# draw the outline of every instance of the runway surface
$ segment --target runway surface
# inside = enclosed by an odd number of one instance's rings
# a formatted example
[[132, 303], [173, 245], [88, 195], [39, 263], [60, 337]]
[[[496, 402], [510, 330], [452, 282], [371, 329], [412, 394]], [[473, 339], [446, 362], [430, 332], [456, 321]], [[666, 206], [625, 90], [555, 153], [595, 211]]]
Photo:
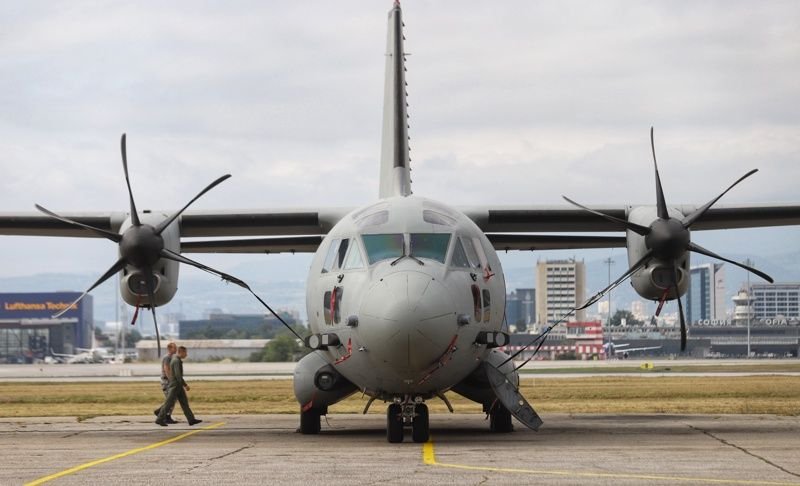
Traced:
[[556, 484], [560, 485], [633, 484], [800, 484], [798, 449], [800, 442], [800, 417], [733, 415], [663, 415], [629, 416], [549, 414], [540, 432], [530, 431], [515, 423], [517, 430], [510, 434], [491, 434], [482, 415], [433, 415], [431, 419], [432, 439], [428, 444], [386, 443], [383, 415], [331, 415], [318, 436], [304, 436], [296, 433], [297, 415], [206, 416], [201, 428], [189, 428], [185, 423], [163, 429], [153, 424], [150, 417], [101, 417], [78, 423], [74, 418], [0, 419], [0, 445], [4, 454], [0, 466], [0, 484], [219, 484], [482, 484]]

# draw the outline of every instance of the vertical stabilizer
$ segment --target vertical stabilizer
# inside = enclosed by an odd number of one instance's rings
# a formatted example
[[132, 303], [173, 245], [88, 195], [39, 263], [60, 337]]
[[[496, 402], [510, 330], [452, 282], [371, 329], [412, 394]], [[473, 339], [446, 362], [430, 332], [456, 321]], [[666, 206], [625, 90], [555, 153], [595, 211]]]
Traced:
[[388, 28], [386, 62], [383, 121], [379, 198], [398, 196], [407, 196], [411, 194], [409, 166], [409, 148], [405, 72], [405, 54], [403, 48], [403, 25], [399, 0], [396, 0], [388, 16]]

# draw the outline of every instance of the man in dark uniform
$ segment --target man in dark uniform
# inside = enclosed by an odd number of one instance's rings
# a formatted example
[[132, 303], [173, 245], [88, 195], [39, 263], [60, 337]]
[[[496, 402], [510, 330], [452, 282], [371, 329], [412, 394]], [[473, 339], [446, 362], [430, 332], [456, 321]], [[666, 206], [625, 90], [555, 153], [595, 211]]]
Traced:
[[[170, 342], [167, 346], [167, 354], [162, 358], [161, 365], [161, 385], [162, 391], [166, 399], [168, 395], [168, 387], [171, 374], [170, 367], [170, 362], [177, 350], [177, 346], [174, 342]], [[167, 416], [165, 420], [166, 424], [174, 424], [179, 423], [173, 419], [171, 415], [174, 408], [174, 405], [173, 408], [167, 411]], [[157, 417], [160, 412], [160, 407], [153, 412]]]
[[176, 354], [170, 359], [170, 373], [167, 396], [165, 401], [160, 408], [158, 416], [155, 423], [162, 426], [167, 426], [166, 418], [169, 410], [173, 408], [176, 400], [179, 402], [190, 427], [203, 421], [196, 418], [189, 406], [188, 399], [186, 393], [190, 388], [183, 378], [183, 361], [188, 355], [186, 347], [178, 346]]

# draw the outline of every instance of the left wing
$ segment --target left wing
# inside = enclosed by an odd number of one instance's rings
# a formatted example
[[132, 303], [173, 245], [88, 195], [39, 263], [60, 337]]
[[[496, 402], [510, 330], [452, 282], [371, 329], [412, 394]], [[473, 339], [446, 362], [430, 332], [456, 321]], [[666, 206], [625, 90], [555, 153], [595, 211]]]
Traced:
[[[472, 207], [458, 208], [474, 221], [484, 232], [491, 233], [572, 232], [611, 232], [626, 231], [626, 226], [597, 216], [573, 206], [500, 206], [496, 207]], [[708, 209], [692, 226], [692, 230], [709, 230], [796, 225], [800, 225], [800, 204], [754, 204], [752, 205], [721, 205]], [[592, 209], [625, 221], [635, 206], [625, 205], [603, 205], [591, 207]], [[673, 206], [684, 215], [692, 214], [700, 206], [692, 205]]]

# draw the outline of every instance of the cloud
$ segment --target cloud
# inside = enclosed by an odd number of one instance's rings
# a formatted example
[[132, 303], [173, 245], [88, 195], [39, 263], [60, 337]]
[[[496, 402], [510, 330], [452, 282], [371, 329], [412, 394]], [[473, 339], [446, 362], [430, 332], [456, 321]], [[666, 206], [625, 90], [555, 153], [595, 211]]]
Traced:
[[[32, 211], [35, 201], [56, 210], [126, 210], [127, 202], [119, 157], [119, 135], [128, 131], [131, 179], [140, 207], [176, 208], [221, 173], [235, 176], [197, 202], [195, 209], [360, 205], [372, 202], [377, 192], [387, 2], [365, 1], [272, 3], [257, 2], [119, 2], [13, 3], [0, 6], [0, 159], [4, 174], [0, 188], [0, 211]], [[746, 171], [757, 166], [761, 171], [726, 196], [722, 203], [796, 201], [800, 167], [800, 117], [795, 106], [800, 96], [800, 5], [796, 2], [522, 2], [482, 3], [448, 1], [404, 3], [407, 40], [414, 192], [454, 204], [562, 204], [562, 193], [586, 203], [651, 203], [654, 197], [648, 129], [655, 124], [658, 155], [667, 197], [676, 204], [705, 202]], [[37, 258], [17, 257], [31, 239], [2, 237], [2, 269], [12, 272], [97, 267], [91, 251], [80, 251], [70, 241], [68, 254], [52, 255], [36, 242]], [[800, 236], [790, 232], [785, 245], [796, 249]], [[229, 257], [232, 266], [246, 257]]]

